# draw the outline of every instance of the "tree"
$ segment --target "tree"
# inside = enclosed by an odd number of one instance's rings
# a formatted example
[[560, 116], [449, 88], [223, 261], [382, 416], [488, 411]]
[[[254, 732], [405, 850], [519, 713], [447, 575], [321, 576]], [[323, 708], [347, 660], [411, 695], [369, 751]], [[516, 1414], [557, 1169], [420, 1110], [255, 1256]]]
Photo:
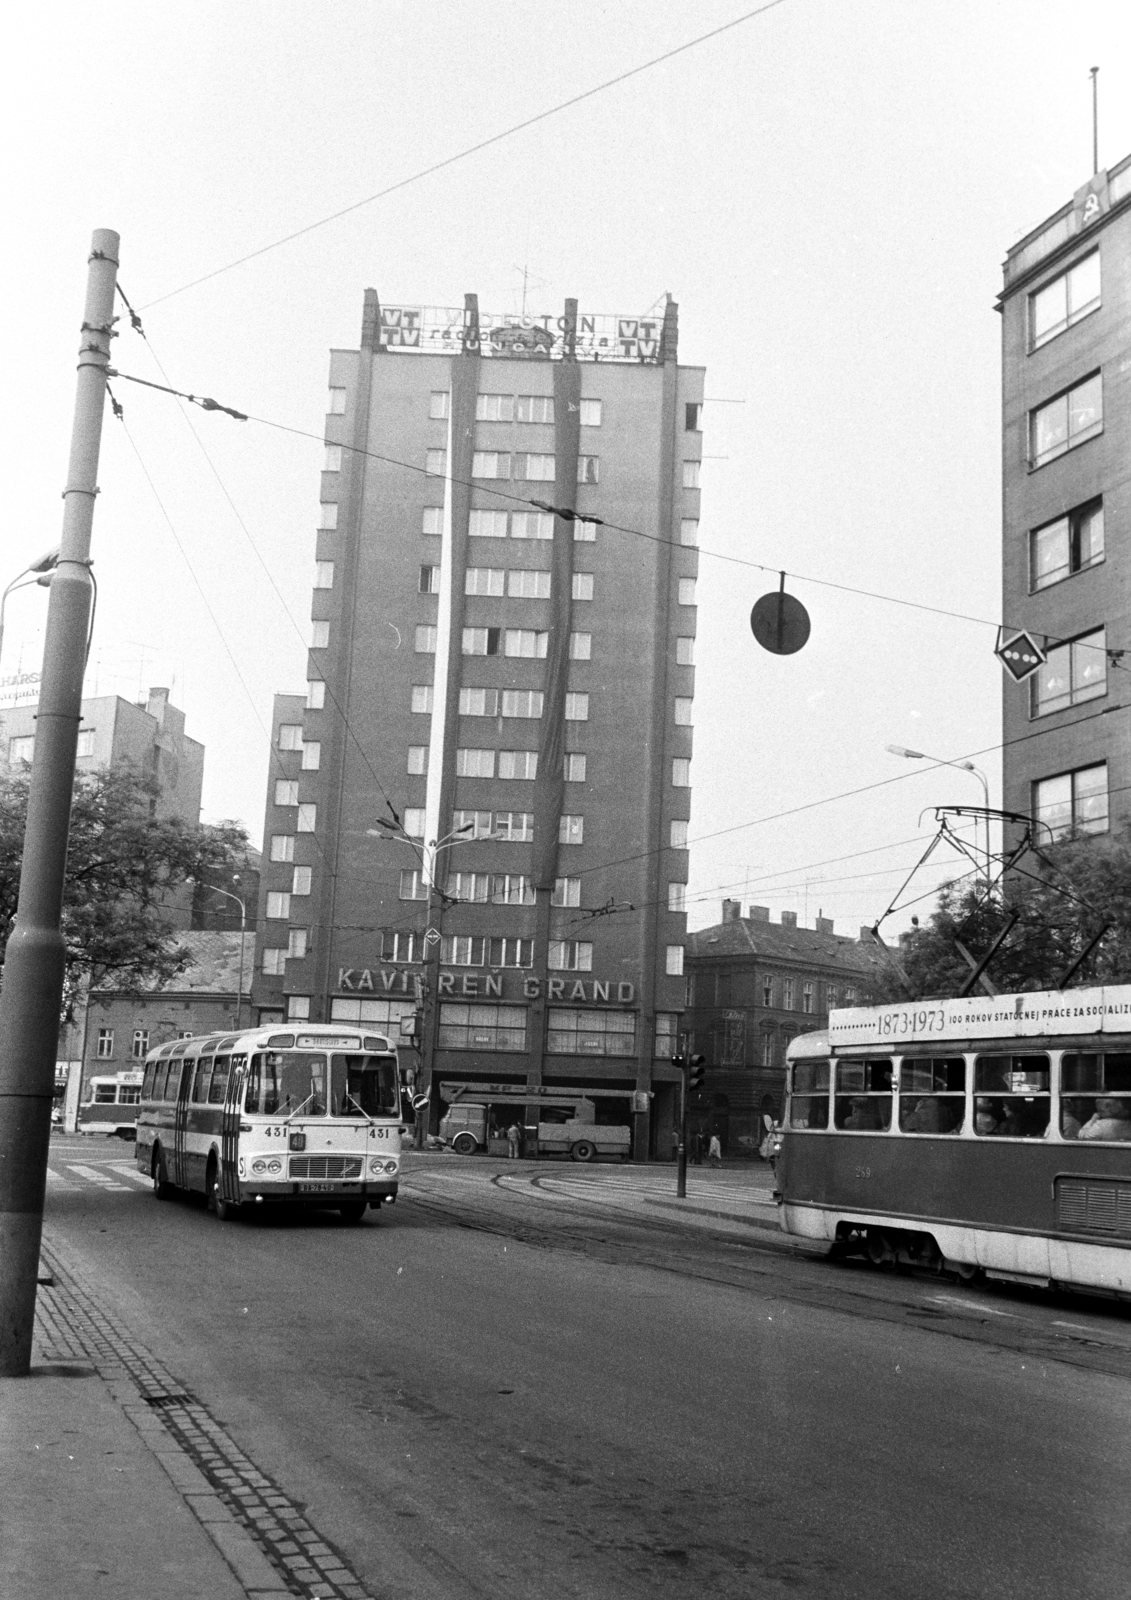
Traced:
[[[62, 921], [66, 952], [64, 1016], [69, 1021], [77, 991], [84, 980], [96, 985], [110, 978], [120, 988], [147, 988], [170, 980], [186, 967], [190, 953], [178, 943], [174, 921], [178, 892], [208, 876], [228, 872], [242, 861], [247, 847], [247, 833], [235, 823], [206, 826], [156, 815], [157, 780], [126, 763], [75, 778]], [[29, 780], [26, 770], [0, 779], [0, 926], [5, 944], [16, 913]]]
[[956, 947], [956, 938], [978, 959], [987, 951], [1010, 914], [1018, 919], [985, 973], [998, 991], [1008, 993], [1055, 988], [1103, 925], [1109, 926], [1099, 945], [1070, 979], [1070, 985], [1131, 983], [1131, 827], [1118, 834], [1065, 841], [1023, 857], [1002, 886], [987, 894], [982, 886], [945, 885], [927, 926], [913, 930], [901, 943], [896, 959], [908, 986], [901, 983], [893, 962], [891, 974], [874, 982], [869, 995], [874, 1002], [957, 995], [972, 971]]

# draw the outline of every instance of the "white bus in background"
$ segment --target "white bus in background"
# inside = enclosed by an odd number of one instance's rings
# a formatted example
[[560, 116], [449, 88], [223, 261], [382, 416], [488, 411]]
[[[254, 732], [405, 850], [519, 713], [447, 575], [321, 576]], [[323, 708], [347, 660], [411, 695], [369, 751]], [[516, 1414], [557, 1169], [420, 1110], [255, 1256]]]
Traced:
[[235, 1035], [215, 1034], [163, 1044], [147, 1056], [137, 1126], [137, 1165], [152, 1181], [155, 1195], [164, 1200], [178, 1191], [197, 1191], [221, 1220], [236, 1216], [243, 1208], [285, 1205], [336, 1209], [346, 1222], [359, 1222], [367, 1208], [395, 1200], [398, 1188], [402, 1126], [396, 1050], [389, 1038], [362, 1027], [309, 1024], [297, 1028], [276, 1024]]
[[141, 1071], [123, 1071], [115, 1074], [95, 1075], [85, 1083], [77, 1114], [76, 1127], [78, 1132], [85, 1134], [100, 1134], [128, 1139], [135, 1138], [136, 1123], [144, 1075]]

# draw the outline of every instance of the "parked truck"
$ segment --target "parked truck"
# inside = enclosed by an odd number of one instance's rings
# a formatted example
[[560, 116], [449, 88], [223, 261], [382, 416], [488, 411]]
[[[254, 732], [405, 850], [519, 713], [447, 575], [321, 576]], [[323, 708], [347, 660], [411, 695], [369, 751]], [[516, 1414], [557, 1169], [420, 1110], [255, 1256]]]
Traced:
[[[573, 1095], [559, 1091], [549, 1094], [507, 1086], [511, 1093], [500, 1096], [497, 1086], [466, 1086], [445, 1082], [439, 1090], [448, 1107], [439, 1125], [439, 1136], [459, 1154], [489, 1151], [494, 1143], [502, 1154], [507, 1128], [523, 1117], [525, 1109], [536, 1097], [538, 1111], [537, 1154], [568, 1156], [579, 1163], [603, 1159], [627, 1160], [631, 1150], [631, 1130], [627, 1123], [598, 1121], [597, 1100], [603, 1098], [610, 1102], [601, 1112], [618, 1114], [611, 1101], [627, 1102], [627, 1096], [593, 1089]], [[525, 1147], [530, 1151], [529, 1125], [524, 1125]]]

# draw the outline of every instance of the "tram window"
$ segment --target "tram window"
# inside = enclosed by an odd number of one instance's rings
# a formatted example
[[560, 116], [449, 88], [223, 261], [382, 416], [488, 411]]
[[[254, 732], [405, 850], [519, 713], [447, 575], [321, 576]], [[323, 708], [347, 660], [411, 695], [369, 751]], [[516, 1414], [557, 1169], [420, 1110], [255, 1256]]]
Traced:
[[1131, 1142], [1131, 1053], [1087, 1053], [1064, 1054], [1062, 1066], [1061, 1132], [1066, 1139]]
[[135, 1085], [120, 1085], [118, 1095], [118, 1104], [138, 1104], [141, 1096], [140, 1086]]
[[974, 1129], [979, 1137], [1043, 1138], [1047, 1131], [1050, 1113], [1049, 1088], [1051, 1063], [1046, 1055], [1006, 1054], [977, 1056], [975, 1063], [975, 1090]]
[[965, 1058], [949, 1057], [904, 1059], [901, 1066], [899, 1127], [905, 1133], [930, 1134], [957, 1134], [965, 1121]]
[[217, 1057], [215, 1061], [209, 1087], [209, 1104], [223, 1104], [226, 1095], [230, 1066], [230, 1057]]
[[796, 1062], [792, 1068], [792, 1089], [790, 1105], [790, 1126], [794, 1128], [825, 1129], [828, 1125], [830, 1063], [825, 1060]]
[[104, 1084], [100, 1083], [95, 1085], [94, 1104], [116, 1103], [117, 1084], [112, 1083]]
[[835, 1126], [846, 1131], [885, 1131], [890, 1128], [892, 1104], [892, 1061], [888, 1058], [881, 1059], [867, 1058], [858, 1060], [843, 1058], [836, 1062], [836, 1093], [834, 1111]]
[[206, 1057], [199, 1060], [196, 1066], [191, 1098], [194, 1103], [207, 1103], [212, 1066], [212, 1057]]

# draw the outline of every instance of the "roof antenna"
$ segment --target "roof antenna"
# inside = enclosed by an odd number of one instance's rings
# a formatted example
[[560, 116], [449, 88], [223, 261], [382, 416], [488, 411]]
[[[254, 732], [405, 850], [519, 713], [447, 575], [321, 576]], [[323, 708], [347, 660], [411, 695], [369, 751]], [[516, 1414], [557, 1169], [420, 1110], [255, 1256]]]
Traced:
[[1098, 149], [1098, 90], [1097, 83], [1099, 67], [1092, 67], [1089, 72], [1092, 80], [1093, 140], [1093, 175], [1098, 174], [1099, 170]]

